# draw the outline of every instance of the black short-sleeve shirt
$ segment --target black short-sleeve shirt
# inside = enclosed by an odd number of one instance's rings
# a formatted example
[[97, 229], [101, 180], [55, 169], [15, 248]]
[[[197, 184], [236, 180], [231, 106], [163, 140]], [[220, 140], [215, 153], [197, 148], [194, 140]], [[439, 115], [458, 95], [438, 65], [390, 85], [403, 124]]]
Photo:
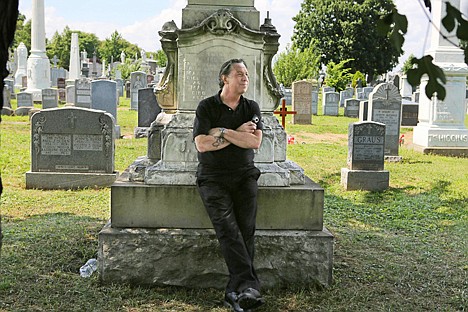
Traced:
[[[244, 123], [251, 120], [256, 115], [259, 119], [257, 126], [257, 130], [263, 130], [263, 125], [259, 105], [254, 101], [241, 96], [239, 104], [235, 110], [233, 110], [221, 101], [220, 92], [219, 93], [201, 101], [197, 107], [193, 130], [193, 138], [201, 134], [208, 135], [210, 129], [220, 127], [235, 130]], [[254, 152], [253, 149], [245, 149], [230, 143], [230, 145], [220, 150], [201, 153], [198, 153], [198, 159], [201, 165], [206, 168], [215, 170], [219, 169], [224, 170], [238, 169], [247, 165], [253, 165]]]

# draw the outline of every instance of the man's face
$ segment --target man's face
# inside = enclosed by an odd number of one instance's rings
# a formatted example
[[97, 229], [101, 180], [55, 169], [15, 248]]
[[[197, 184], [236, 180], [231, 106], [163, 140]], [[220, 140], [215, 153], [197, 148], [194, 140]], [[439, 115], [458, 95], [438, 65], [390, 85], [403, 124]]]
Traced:
[[249, 75], [247, 69], [243, 63], [233, 63], [231, 71], [225, 79], [225, 86], [231, 91], [238, 94], [243, 94], [247, 91], [249, 84]]

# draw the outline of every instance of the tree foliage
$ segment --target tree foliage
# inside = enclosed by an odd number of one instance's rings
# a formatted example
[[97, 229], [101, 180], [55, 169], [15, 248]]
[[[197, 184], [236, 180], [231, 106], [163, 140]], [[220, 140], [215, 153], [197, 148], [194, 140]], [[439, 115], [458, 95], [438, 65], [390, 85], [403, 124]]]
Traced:
[[[95, 49], [99, 47], [100, 41], [98, 37], [95, 34], [78, 31], [72, 31], [67, 25], [61, 33], [55, 32], [52, 38], [48, 43], [46, 49], [48, 58], [51, 59], [56, 55], [59, 60], [58, 62], [58, 66], [68, 69], [70, 61], [71, 37], [74, 32], [78, 33], [79, 43], [79, 51], [86, 51], [89, 57], [94, 53]], [[96, 51], [99, 58], [99, 51]]]
[[354, 88], [358, 87], [358, 80], [360, 79], [362, 88], [363, 87], [366, 87], [367, 85], [365, 77], [365, 75], [359, 71], [356, 71], [353, 75], [352, 80], [352, 84], [350, 85]]
[[346, 64], [353, 72], [360, 71], [366, 74], [371, 78], [376, 74], [382, 74], [392, 69], [398, 62], [398, 58], [402, 53], [390, 43], [390, 34], [380, 34], [377, 30], [377, 23], [382, 15], [392, 11], [393, 5], [393, 0], [355, 0], [351, 2], [347, 0], [304, 0], [299, 13], [292, 19], [296, 22], [292, 39], [294, 45], [302, 51], [309, 46], [310, 42], [315, 39], [317, 52], [321, 56], [321, 60], [324, 65], [331, 62], [338, 63], [344, 60], [353, 59]]
[[344, 60], [336, 64], [332, 61], [327, 64], [325, 84], [330, 87], [334, 87], [337, 92], [343, 91], [351, 80], [353, 75], [350, 71], [351, 69], [346, 67], [347, 63], [353, 61], [350, 59], [348, 60]]
[[26, 16], [20, 13], [18, 17], [14, 39], [14, 40], [11, 47], [12, 49], [16, 49], [18, 45], [22, 42], [24, 43], [28, 50], [28, 53], [31, 49], [31, 20], [26, 20]]
[[101, 59], [106, 61], [106, 63], [110, 63], [112, 59], [116, 61], [120, 60], [120, 55], [123, 50], [127, 56], [131, 56], [136, 54], [140, 55], [140, 50], [138, 46], [129, 42], [123, 38], [121, 34], [114, 30], [110, 37], [101, 42], [99, 50]]
[[140, 60], [134, 61], [128, 58], [127, 58], [124, 63], [120, 63], [117, 67], [121, 72], [122, 79], [129, 79], [131, 73], [137, 71], [141, 70], [141, 62]]
[[[57, 66], [69, 69], [70, 58], [71, 38], [73, 32], [78, 33], [79, 41], [79, 50], [87, 52], [88, 58], [91, 58], [95, 51], [98, 59], [99, 60], [105, 60], [108, 65], [113, 57], [113, 61], [120, 61], [120, 56], [122, 51], [131, 58], [136, 55], [140, 55], [141, 51], [138, 45], [131, 43], [125, 39], [115, 30], [110, 37], [104, 40], [100, 40], [95, 34], [81, 31], [74, 31], [67, 26], [60, 32], [56, 31], [50, 39], [46, 39], [46, 51], [47, 55], [50, 60], [56, 55], [58, 59]], [[22, 41], [30, 52], [31, 49], [31, 20], [26, 20], [26, 16], [20, 13], [18, 16], [14, 40], [11, 46], [13, 52]], [[155, 52], [149, 52], [146, 54], [152, 54], [159, 66], [164, 67], [167, 62], [167, 58], [165, 54], [161, 49]], [[140, 64], [136, 64], [136, 68], [140, 68]]]
[[156, 52], [153, 53], [153, 56], [156, 61], [158, 66], [160, 67], [164, 67], [166, 66], [168, 61], [167, 57], [165, 53], [162, 49], [161, 49]]
[[[426, 74], [429, 79], [425, 89], [426, 96], [430, 98], [436, 93], [438, 100], [445, 100], [446, 91], [444, 85], [446, 81], [445, 75], [442, 69], [433, 63], [433, 57], [428, 54], [420, 58], [414, 58], [411, 60], [412, 68], [407, 71], [408, 81], [413, 87], [419, 85], [422, 76]], [[460, 40], [459, 47], [464, 50], [465, 59], [465, 63], [468, 64], [468, 20], [466, 20], [459, 10], [452, 6], [449, 2], [445, 2], [446, 6], [446, 15], [442, 20], [442, 24], [450, 33], [456, 29], [454, 36]], [[391, 11], [380, 19], [378, 28], [381, 33], [389, 32], [402, 34], [399, 40], [395, 40], [391, 43], [400, 50], [404, 42], [404, 35], [406, 34], [408, 22], [406, 16], [400, 14], [394, 5]], [[431, 9], [431, 0], [426, 0], [425, 3], [428, 8]]]
[[409, 70], [413, 68], [414, 64], [413, 63], [414, 58], [415, 60], [415, 56], [412, 54], [410, 54], [410, 55], [403, 64], [401, 71], [405, 74], [407, 74]]
[[280, 53], [273, 67], [273, 71], [278, 82], [283, 84], [286, 87], [291, 87], [293, 82], [299, 80], [316, 78], [318, 75], [320, 63], [320, 56], [315, 51], [313, 43], [309, 47], [301, 51], [298, 49], [287, 47], [286, 51]]

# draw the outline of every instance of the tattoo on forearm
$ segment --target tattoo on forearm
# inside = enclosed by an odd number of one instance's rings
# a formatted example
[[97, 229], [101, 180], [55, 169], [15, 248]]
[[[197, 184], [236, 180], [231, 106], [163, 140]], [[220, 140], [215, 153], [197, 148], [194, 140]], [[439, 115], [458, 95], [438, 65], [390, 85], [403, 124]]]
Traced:
[[220, 137], [215, 137], [215, 141], [212, 144], [213, 146], [217, 148], [218, 147], [223, 144], [224, 144], [225, 141], [224, 138]]

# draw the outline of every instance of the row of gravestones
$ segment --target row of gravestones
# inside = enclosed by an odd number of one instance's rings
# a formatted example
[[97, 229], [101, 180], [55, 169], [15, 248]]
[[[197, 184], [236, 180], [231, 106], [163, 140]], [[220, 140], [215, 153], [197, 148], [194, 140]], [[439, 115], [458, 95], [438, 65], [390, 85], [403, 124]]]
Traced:
[[[358, 117], [359, 103], [362, 100], [367, 100], [369, 95], [373, 89], [372, 87], [358, 88], [348, 88], [338, 93], [331, 87], [322, 87], [322, 106], [323, 114], [329, 116], [338, 116], [340, 107], [345, 107], [344, 115], [350, 117]], [[318, 90], [310, 82], [304, 81], [298, 81], [293, 83], [292, 90], [285, 89], [285, 94], [286, 104], [292, 104], [293, 110], [297, 112], [293, 117], [293, 123], [300, 123], [310, 124], [311, 118], [310, 120], [311, 115], [317, 115], [318, 109]], [[356, 99], [353, 98], [356, 93]]]
[[[324, 87], [322, 90], [322, 105], [323, 115], [328, 116], [339, 116], [339, 107], [344, 107], [344, 116], [354, 118], [358, 118], [362, 121], [367, 120], [367, 108], [369, 95], [375, 89], [371, 87], [359, 88], [356, 89], [357, 98], [353, 98], [355, 89], [349, 88], [339, 93], [334, 92], [334, 88]], [[294, 83], [291, 91], [286, 89], [285, 95], [286, 103], [288, 103], [288, 97], [292, 105], [292, 109], [296, 112], [292, 117], [293, 124], [311, 124], [311, 115], [317, 115], [318, 101], [318, 91], [314, 90], [312, 84], [306, 81], [299, 81]], [[402, 115], [401, 126], [416, 126], [418, 121], [418, 107], [417, 102], [413, 101], [403, 100]]]
[[[81, 79], [76, 81], [76, 86], [67, 86], [67, 90], [71, 93], [75, 95], [73, 100], [69, 100], [68, 106], [72, 105], [76, 107], [91, 108], [105, 111], [111, 113], [113, 117], [117, 120], [117, 115], [118, 97], [115, 91], [116, 82], [105, 80], [98, 80], [92, 81]], [[135, 131], [135, 137], [139, 138], [147, 136], [147, 129], [156, 118], [161, 111], [156, 99], [153, 88], [137, 89], [137, 98], [136, 96], [138, 115], [138, 125]], [[2, 115], [28, 115], [33, 108], [33, 97], [31, 93], [25, 92], [21, 92], [17, 93], [17, 110], [12, 110], [10, 100], [10, 93], [6, 85], [3, 92], [4, 102], [4, 107], [2, 110]], [[59, 90], [55, 89], [42, 89], [42, 108], [46, 109], [58, 107], [58, 96]]]
[[[26, 188], [39, 188], [43, 189], [60, 188], [74, 188], [83, 187], [86, 179], [97, 185], [101, 183], [112, 183], [118, 175], [114, 171], [114, 141], [116, 137], [115, 124], [115, 119], [110, 113], [98, 110], [76, 107], [66, 107], [40, 111], [32, 116], [31, 142], [32, 156], [31, 171], [26, 174]], [[348, 189], [362, 188], [366, 186], [380, 189], [388, 186], [388, 172], [383, 172], [384, 157], [397, 157], [399, 145], [399, 122], [401, 114], [401, 97], [396, 89], [384, 83], [376, 87], [369, 97], [369, 121], [355, 123], [350, 125], [348, 167], [342, 174], [342, 181]], [[82, 179], [78, 179], [76, 175], [82, 175]], [[139, 93], [144, 97], [145, 92]], [[152, 89], [145, 89], [148, 93]]]

